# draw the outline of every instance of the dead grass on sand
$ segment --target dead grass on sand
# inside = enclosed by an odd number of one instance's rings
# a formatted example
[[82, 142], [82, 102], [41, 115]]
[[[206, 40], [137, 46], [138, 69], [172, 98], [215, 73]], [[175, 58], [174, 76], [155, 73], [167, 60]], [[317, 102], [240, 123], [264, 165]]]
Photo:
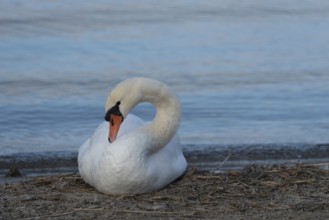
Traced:
[[136, 219], [147, 218], [164, 218], [185, 219], [189, 218], [250, 219], [328, 219], [329, 213], [329, 171], [320, 169], [316, 166], [306, 165], [299, 165], [294, 167], [276, 166], [269, 167], [255, 166], [248, 167], [241, 171], [229, 171], [217, 174], [190, 169], [179, 179], [162, 190], [153, 193], [131, 196], [110, 196], [101, 194], [87, 184], [76, 174], [45, 177], [36, 177], [24, 182], [10, 184], [0, 186], [1, 193], [0, 206], [0, 219], [113, 219], [132, 218]]

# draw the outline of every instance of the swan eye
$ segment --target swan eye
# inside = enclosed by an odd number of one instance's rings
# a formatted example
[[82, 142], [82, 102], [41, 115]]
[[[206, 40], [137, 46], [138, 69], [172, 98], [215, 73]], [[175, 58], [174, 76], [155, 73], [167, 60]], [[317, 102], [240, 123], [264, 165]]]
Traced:
[[112, 124], [111, 119], [111, 114], [119, 116], [122, 116], [122, 121], [123, 119], [123, 117], [121, 112], [120, 111], [119, 106], [121, 103], [119, 100], [115, 105], [106, 112], [104, 119]]

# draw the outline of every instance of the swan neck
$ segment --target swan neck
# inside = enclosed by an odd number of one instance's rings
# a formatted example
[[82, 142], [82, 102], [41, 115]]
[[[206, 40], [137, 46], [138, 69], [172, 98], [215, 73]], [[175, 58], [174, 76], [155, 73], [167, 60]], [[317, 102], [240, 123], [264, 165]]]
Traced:
[[170, 91], [166, 91], [168, 92], [161, 96], [157, 96], [154, 100], [150, 100], [150, 103], [153, 104], [156, 109], [156, 114], [153, 120], [147, 127], [148, 131], [151, 135], [152, 143], [152, 149], [150, 149], [151, 152], [155, 152], [159, 150], [168, 144], [174, 135], [175, 135], [180, 123], [180, 104], [175, 94]]

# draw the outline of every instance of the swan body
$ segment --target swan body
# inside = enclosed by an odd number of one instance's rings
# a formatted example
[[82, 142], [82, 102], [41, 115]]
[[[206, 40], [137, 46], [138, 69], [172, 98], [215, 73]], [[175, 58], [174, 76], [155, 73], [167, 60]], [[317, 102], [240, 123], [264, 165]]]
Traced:
[[[187, 164], [182, 152], [178, 136], [176, 134], [180, 121], [180, 104], [174, 93], [164, 84], [158, 81], [146, 78], [132, 78], [119, 83], [112, 91], [107, 99], [105, 110], [106, 114], [105, 118], [110, 122], [102, 122], [94, 133], [79, 149], [78, 161], [79, 171], [84, 181], [96, 188], [100, 192], [111, 195], [130, 194], [139, 194], [154, 191], [162, 188], [180, 176], [185, 172]], [[138, 117], [128, 113], [132, 108], [142, 102], [149, 102], [154, 105], [157, 111], [155, 117], [152, 122], [147, 123]]]

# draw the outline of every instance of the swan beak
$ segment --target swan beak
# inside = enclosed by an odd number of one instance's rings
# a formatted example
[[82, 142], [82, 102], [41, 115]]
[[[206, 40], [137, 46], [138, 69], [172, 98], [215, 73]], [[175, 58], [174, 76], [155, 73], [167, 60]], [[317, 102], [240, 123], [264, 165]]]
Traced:
[[109, 127], [109, 134], [108, 139], [110, 143], [113, 143], [115, 140], [119, 131], [120, 126], [123, 120], [123, 117], [118, 115], [111, 114], [110, 116]]

